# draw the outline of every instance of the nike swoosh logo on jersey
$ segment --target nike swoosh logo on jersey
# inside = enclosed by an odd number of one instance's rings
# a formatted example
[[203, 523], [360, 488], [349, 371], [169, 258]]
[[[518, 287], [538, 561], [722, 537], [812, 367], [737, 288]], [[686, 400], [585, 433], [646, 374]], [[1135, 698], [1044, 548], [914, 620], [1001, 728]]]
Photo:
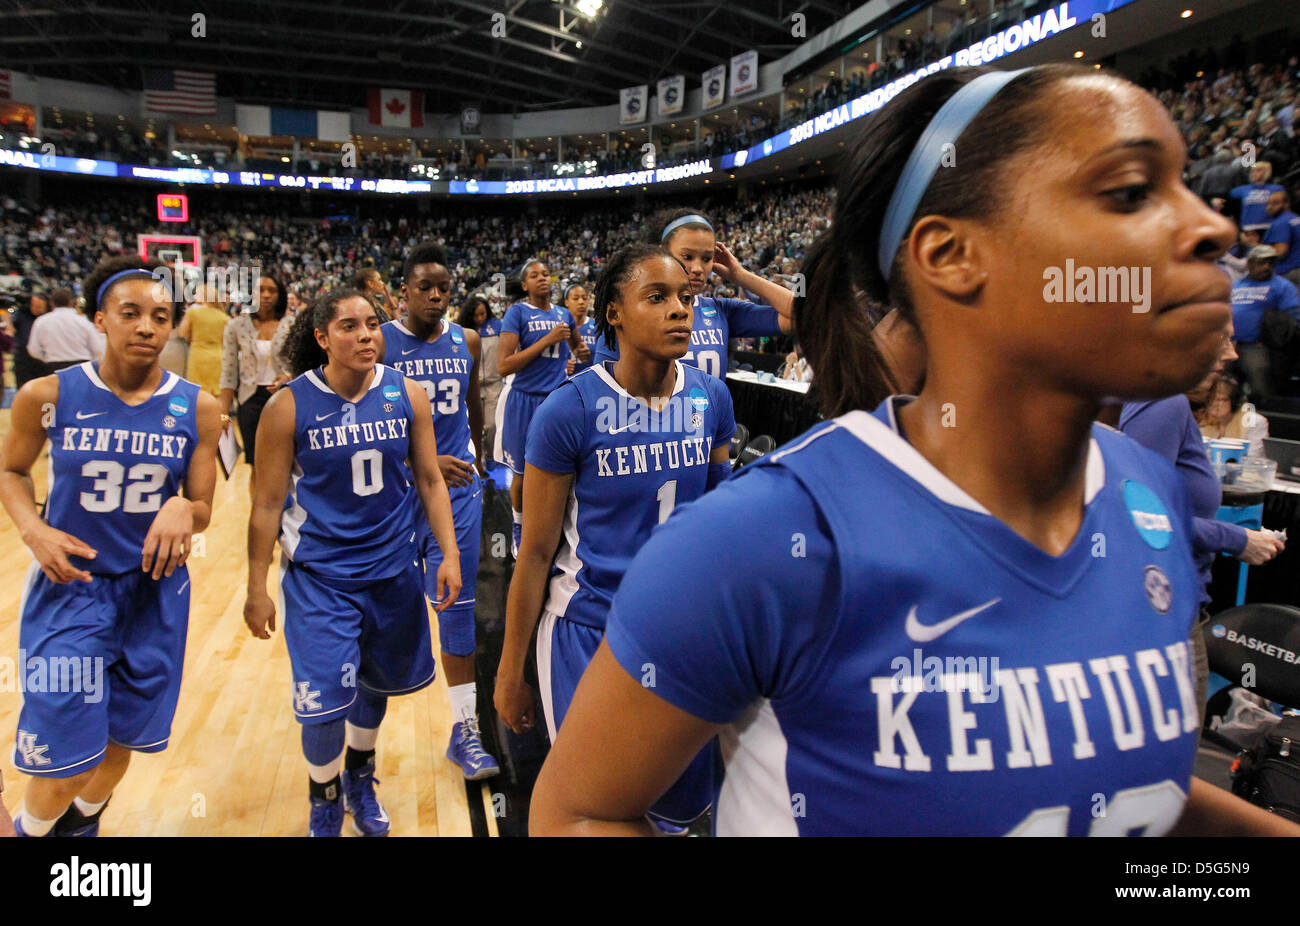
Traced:
[[929, 642], [935, 640], [966, 620], [979, 614], [995, 604], [999, 603], [1001, 599], [997, 598], [984, 604], [955, 615], [945, 620], [933, 625], [922, 624], [917, 617], [917, 606], [912, 606], [906, 618], [905, 629], [908, 636], [915, 642]]
[[401, 351], [401, 356], [405, 356], [419, 349], [417, 345], [417, 347], [409, 349], [405, 349]]
[[85, 420], [105, 414], [107, 413], [102, 411], [102, 412], [88, 413], [76, 412], [76, 420]]
[[318, 422], [322, 421], [337, 413], [336, 412], [332, 412], [324, 415], [316, 415], [315, 420]]
[[630, 423], [621, 428], [612, 428], [607, 432], [612, 435], [624, 432], [628, 430], [634, 426], [634, 423]]

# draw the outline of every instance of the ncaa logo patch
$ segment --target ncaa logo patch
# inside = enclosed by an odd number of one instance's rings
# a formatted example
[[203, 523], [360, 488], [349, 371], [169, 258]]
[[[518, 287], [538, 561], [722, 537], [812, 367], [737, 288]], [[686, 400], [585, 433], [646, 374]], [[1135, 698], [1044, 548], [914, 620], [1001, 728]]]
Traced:
[[1167, 614], [1172, 602], [1172, 586], [1167, 576], [1159, 566], [1153, 565], [1147, 565], [1144, 571], [1144, 590], [1151, 605], [1159, 614]]
[[1227, 634], [1227, 629], [1221, 624], [1216, 624], [1211, 629], [1211, 634], [1216, 638], [1223, 639]]
[[400, 396], [400, 391], [396, 385], [389, 384], [383, 387], [383, 397], [390, 402], [394, 402], [398, 400]]
[[689, 394], [689, 399], [692, 406], [697, 412], [701, 412], [707, 409], [710, 403], [706, 393], [703, 389], [696, 387], [691, 390]]
[[1123, 498], [1133, 522], [1139, 534], [1147, 545], [1157, 550], [1163, 550], [1169, 547], [1173, 533], [1172, 525], [1162, 502], [1148, 487], [1134, 480], [1125, 480], [1122, 485]]
[[168, 409], [173, 416], [182, 416], [188, 412], [189, 408], [189, 404], [188, 399], [184, 396], [174, 396], [169, 400]]
[[717, 307], [711, 302], [705, 302], [700, 305], [702, 315], [706, 318], [713, 318], [717, 313]]
[[463, 344], [464, 340], [463, 336], [459, 330], [453, 328], [450, 332], [450, 339], [455, 344]]

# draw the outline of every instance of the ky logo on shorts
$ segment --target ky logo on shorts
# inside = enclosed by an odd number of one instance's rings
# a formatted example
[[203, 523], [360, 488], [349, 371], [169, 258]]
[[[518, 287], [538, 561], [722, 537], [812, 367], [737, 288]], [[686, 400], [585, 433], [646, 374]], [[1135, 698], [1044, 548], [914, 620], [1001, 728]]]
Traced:
[[296, 682], [296, 690], [294, 694], [294, 708], [297, 713], [304, 713], [321, 710], [321, 705], [319, 701], [320, 691], [316, 690], [310, 690], [311, 683], [308, 681]]
[[24, 763], [29, 766], [44, 766], [49, 765], [51, 760], [47, 757], [48, 745], [38, 745], [36, 741], [38, 735], [19, 730], [17, 736], [17, 745]]

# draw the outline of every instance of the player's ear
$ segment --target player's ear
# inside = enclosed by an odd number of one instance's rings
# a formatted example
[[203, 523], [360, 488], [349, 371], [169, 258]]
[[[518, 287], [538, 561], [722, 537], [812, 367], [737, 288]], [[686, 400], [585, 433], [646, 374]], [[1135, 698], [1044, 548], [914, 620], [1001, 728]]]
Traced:
[[98, 332], [102, 333], [106, 333], [104, 315], [104, 310], [101, 308], [96, 310], [94, 321], [95, 326]]
[[322, 351], [328, 352], [328, 337], [327, 332], [320, 329], [313, 329], [313, 333], [318, 345]]

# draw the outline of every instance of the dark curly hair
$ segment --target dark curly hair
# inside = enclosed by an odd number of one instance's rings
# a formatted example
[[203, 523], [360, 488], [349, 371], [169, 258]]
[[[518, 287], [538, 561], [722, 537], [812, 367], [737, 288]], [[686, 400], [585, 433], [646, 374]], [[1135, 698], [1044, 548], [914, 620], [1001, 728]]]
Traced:
[[480, 294], [476, 293], [467, 297], [460, 307], [456, 321], [465, 329], [477, 331], [479, 326], [474, 320], [478, 305], [484, 306], [488, 318], [492, 317], [491, 308], [486, 298]]
[[[265, 278], [270, 279], [277, 287], [277, 298], [273, 308], [274, 317], [278, 320], [282, 319], [287, 311], [288, 290], [283, 280], [271, 270], [263, 269], [258, 276], [258, 286], [260, 292], [260, 279]], [[260, 309], [260, 298], [255, 305], [254, 314]]]
[[403, 283], [408, 285], [415, 267], [425, 264], [438, 264], [448, 268], [446, 253], [434, 240], [423, 240], [409, 250], [403, 264]]
[[341, 286], [329, 291], [315, 300], [310, 309], [299, 313], [290, 329], [280, 355], [295, 377], [328, 363], [328, 357], [315, 338], [315, 331], [325, 331], [336, 316], [341, 302], [350, 298], [361, 298], [375, 308], [381, 324], [389, 320], [387, 314], [357, 289], [347, 286]]
[[662, 240], [664, 230], [673, 222], [681, 218], [693, 215], [699, 215], [708, 218], [702, 210], [687, 208], [658, 210], [650, 218], [647, 225], [647, 243], [667, 247], [673, 235], [683, 229], [694, 229], [712, 231], [711, 227], [697, 222], [687, 223], [674, 230], [667, 241]]
[[594, 287], [590, 316], [594, 321], [598, 340], [602, 337], [611, 349], [617, 346], [615, 329], [609, 324], [606, 312], [608, 305], [617, 300], [623, 285], [628, 282], [637, 267], [647, 259], [667, 257], [680, 265], [679, 261], [663, 247], [651, 244], [639, 244], [626, 247], [615, 253], [607, 262]]
[[[98, 293], [104, 282], [114, 275], [123, 271], [136, 269], [148, 271], [165, 286], [171, 282], [171, 268], [158, 258], [142, 258], [138, 255], [128, 254], [105, 259], [96, 264], [82, 283], [83, 304], [82, 311], [85, 316], [93, 321], [95, 315], [100, 307]], [[172, 289], [173, 322], [177, 319], [183, 310], [183, 303], [175, 297], [183, 295], [183, 286]]]

